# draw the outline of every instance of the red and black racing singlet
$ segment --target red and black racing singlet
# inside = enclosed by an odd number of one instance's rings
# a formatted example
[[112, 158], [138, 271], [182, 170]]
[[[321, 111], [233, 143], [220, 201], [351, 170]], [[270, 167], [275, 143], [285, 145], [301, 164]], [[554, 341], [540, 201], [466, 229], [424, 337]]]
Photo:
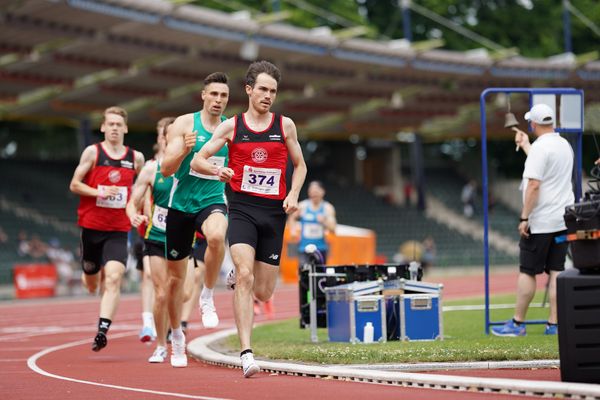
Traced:
[[133, 149], [127, 147], [124, 156], [120, 159], [113, 159], [105, 152], [102, 144], [96, 144], [97, 150], [97, 157], [94, 166], [82, 181], [91, 187], [96, 188], [103, 186], [119, 186], [119, 193], [115, 196], [110, 196], [105, 198], [85, 196], [81, 196], [78, 211], [78, 223], [80, 227], [103, 231], [117, 231], [128, 232], [132, 227], [125, 211], [126, 205], [131, 193], [131, 189], [136, 175], [135, 164], [135, 154]]
[[232, 191], [264, 198], [282, 200], [286, 197], [286, 172], [288, 157], [288, 153], [285, 141], [285, 134], [283, 128], [283, 116], [272, 113], [272, 122], [266, 130], [258, 132], [248, 128], [243, 113], [235, 116], [235, 123], [233, 139], [229, 144], [229, 168], [234, 169], [234, 175], [230, 183]]

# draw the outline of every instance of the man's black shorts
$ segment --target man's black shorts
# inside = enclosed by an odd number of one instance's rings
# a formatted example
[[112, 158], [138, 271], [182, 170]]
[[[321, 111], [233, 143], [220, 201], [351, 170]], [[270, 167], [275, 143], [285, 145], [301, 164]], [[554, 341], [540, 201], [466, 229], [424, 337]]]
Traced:
[[192, 249], [192, 245], [195, 231], [202, 232], [201, 227], [205, 220], [213, 213], [218, 212], [227, 215], [227, 206], [224, 204], [213, 204], [196, 213], [188, 213], [170, 208], [167, 217], [166, 240], [166, 256], [168, 260], [180, 260], [189, 256]]
[[140, 271], [143, 271], [143, 264], [144, 250], [145, 246], [144, 243], [144, 239], [138, 236], [137, 236], [133, 243], [132, 248], [133, 246], [133, 254], [136, 260], [136, 269]]
[[241, 243], [251, 245], [255, 250], [255, 260], [278, 266], [280, 261], [284, 230], [287, 217], [282, 206], [284, 201], [267, 199], [239, 193], [234, 193], [229, 204], [229, 229], [228, 234], [230, 246]]
[[557, 244], [554, 239], [558, 236], [564, 235], [568, 232], [565, 230], [561, 232], [537, 234], [530, 234], [528, 239], [521, 237], [519, 244], [520, 250], [520, 272], [533, 276], [544, 272], [549, 273], [549, 271], [563, 271], [568, 246], [567, 242]]
[[143, 255], [146, 256], [157, 256], [163, 258], [165, 258], [165, 243], [149, 240], [145, 240], [144, 243], [144, 250]]
[[101, 231], [84, 228], [82, 228], [80, 246], [81, 244], [81, 253], [82, 267], [84, 274], [93, 275], [99, 272], [102, 267], [109, 261], [116, 261], [122, 263], [126, 268], [128, 255], [127, 243], [128, 239], [128, 233], [116, 231]]

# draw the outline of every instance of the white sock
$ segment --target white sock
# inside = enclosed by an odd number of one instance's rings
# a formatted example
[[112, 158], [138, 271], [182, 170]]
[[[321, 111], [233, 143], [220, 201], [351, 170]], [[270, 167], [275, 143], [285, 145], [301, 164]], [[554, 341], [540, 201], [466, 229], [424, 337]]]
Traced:
[[180, 326], [174, 329], [172, 329], [172, 340], [178, 341], [185, 340], [185, 337], [182, 330], [181, 325]]
[[213, 294], [214, 288], [212, 289], [210, 289], [205, 286], [204, 286], [201, 292], [201, 296], [200, 294], [201, 299], [208, 300], [213, 298]]
[[146, 327], [153, 329], [154, 329], [154, 322], [153, 313], [151, 312], [143, 312], [142, 314], [143, 326]]

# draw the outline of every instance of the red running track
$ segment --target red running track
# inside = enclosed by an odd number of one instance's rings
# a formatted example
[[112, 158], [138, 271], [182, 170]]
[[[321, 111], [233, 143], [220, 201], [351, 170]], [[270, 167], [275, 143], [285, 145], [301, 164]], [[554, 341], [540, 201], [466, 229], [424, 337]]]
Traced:
[[[168, 363], [156, 365], [146, 362], [154, 347], [140, 343], [137, 338], [141, 309], [139, 296], [127, 296], [122, 299], [120, 308], [110, 332], [108, 347], [98, 353], [91, 352], [91, 339], [95, 333], [99, 299], [93, 297], [82, 299], [51, 299], [0, 303], [0, 399], [34, 399], [56, 400], [73, 399], [147, 399], [151, 398], [234, 399], [308, 399], [319, 398], [362, 399], [369, 397], [380, 399], [402, 398], [419, 399], [476, 399], [485, 397], [491, 399], [513, 399], [517, 396], [409, 388], [262, 373], [250, 379], [243, 379], [240, 370], [209, 365], [191, 360], [188, 368], [174, 369]], [[276, 296], [276, 318], [287, 318], [297, 315], [297, 292], [294, 286], [280, 286]], [[482, 294], [473, 292], [481, 276], [444, 279], [446, 297], [463, 297]], [[222, 328], [233, 327], [232, 292], [219, 292], [216, 296], [216, 304], [220, 314]], [[200, 328], [198, 312], [193, 314], [190, 336], [194, 337], [209, 332]], [[515, 284], [515, 274], [507, 274], [502, 278]]]

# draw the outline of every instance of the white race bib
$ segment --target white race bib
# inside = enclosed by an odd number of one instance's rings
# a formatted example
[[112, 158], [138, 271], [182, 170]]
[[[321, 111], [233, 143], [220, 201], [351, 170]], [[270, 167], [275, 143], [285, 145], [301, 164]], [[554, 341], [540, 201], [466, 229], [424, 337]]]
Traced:
[[164, 231], [166, 231], [166, 222], [168, 213], [168, 209], [160, 207], [161, 206], [155, 205], [154, 206], [154, 207], [152, 219], [152, 225], [158, 229]]
[[243, 174], [241, 188], [242, 191], [267, 195], [279, 195], [279, 185], [281, 174], [281, 170], [276, 168], [263, 168], [253, 167], [245, 165], [243, 170]]
[[324, 236], [324, 228], [322, 224], [318, 223], [303, 223], [302, 227], [303, 233], [302, 231], [302, 236], [307, 239], [322, 239]]
[[[128, 192], [127, 187], [119, 186], [117, 194], [113, 196], [103, 197], [96, 197], [96, 206], [104, 208], [121, 209], [125, 209], [127, 202], [127, 198]], [[98, 185], [98, 190], [101, 191], [106, 190], [110, 186]]]
[[[221, 156], [213, 156], [207, 159], [207, 161], [211, 163], [213, 165], [219, 167], [224, 167], [225, 165], [225, 157]], [[195, 177], [211, 180], [219, 180], [218, 176], [214, 175], [208, 175], [202, 174], [194, 170], [190, 167], [190, 171], [189, 174]]]

